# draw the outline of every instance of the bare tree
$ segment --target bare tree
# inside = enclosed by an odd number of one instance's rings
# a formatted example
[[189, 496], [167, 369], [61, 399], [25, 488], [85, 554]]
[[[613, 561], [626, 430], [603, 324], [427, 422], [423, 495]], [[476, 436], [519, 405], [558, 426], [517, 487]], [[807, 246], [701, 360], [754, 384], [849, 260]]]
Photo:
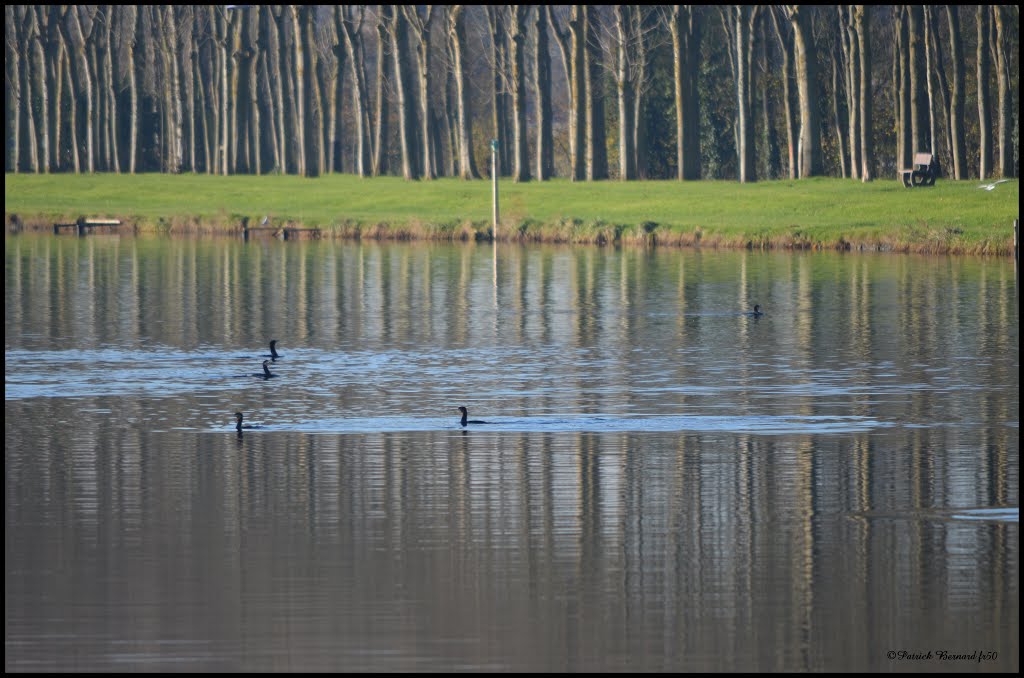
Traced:
[[512, 98], [513, 120], [513, 177], [516, 182], [528, 181], [530, 177], [526, 123], [526, 104], [525, 59], [527, 32], [527, 17], [530, 7], [523, 5], [509, 5], [509, 20], [507, 25], [508, 35], [510, 74], [510, 87]]
[[672, 35], [677, 138], [677, 171], [679, 180], [691, 180], [700, 178], [699, 117], [699, 103], [697, 91], [697, 80], [700, 36], [698, 19], [692, 5], [671, 5], [669, 27]]
[[[849, 169], [847, 153], [846, 136], [844, 132], [843, 108], [840, 102], [840, 92], [843, 88], [842, 77], [844, 69], [841, 44], [842, 40], [840, 36], [830, 48], [831, 92], [833, 119], [833, 128], [836, 135], [839, 168], [841, 178], [847, 178]], [[842, 25], [838, 32], [843, 33]]]
[[633, 127], [634, 105], [633, 107], [634, 85], [631, 70], [632, 23], [630, 13], [635, 10], [630, 5], [614, 5], [615, 30], [614, 46], [616, 58], [614, 76], [618, 94], [619, 124], [619, 179], [624, 180], [636, 179]]
[[[583, 19], [582, 23], [584, 36], [583, 71], [586, 96], [584, 107], [586, 149], [585, 153], [586, 173], [587, 180], [599, 180], [608, 178], [604, 100], [605, 93], [602, 54], [599, 35], [603, 30], [596, 6], [586, 5], [583, 9]], [[633, 149], [635, 155], [636, 141], [634, 133]], [[635, 122], [635, 96], [633, 121]]]
[[989, 16], [990, 8], [984, 5], [978, 5], [976, 9], [976, 20], [978, 33], [977, 50], [977, 91], [979, 126], [979, 178], [984, 180], [991, 176], [993, 164], [992, 159], [992, 135], [990, 109], [991, 105], [989, 88], [990, 68], [989, 52], [990, 48], [989, 42], [990, 38]]
[[[78, 6], [68, 6], [63, 27], [65, 31], [64, 37], [74, 58], [76, 76], [72, 88], [72, 97], [84, 96], [86, 102], [85, 117], [86, 167], [89, 173], [95, 172], [94, 131], [94, 123], [95, 117], [93, 91], [93, 80], [87, 57], [87, 41], [91, 36], [93, 25], [92, 10]], [[84, 14], [86, 20], [83, 25], [80, 12]]]
[[874, 179], [874, 152], [872, 126], [873, 110], [871, 84], [872, 80], [870, 36], [868, 26], [870, 15], [870, 6], [862, 5], [855, 5], [854, 10], [854, 25], [857, 36], [858, 51], [860, 62], [860, 109], [858, 117], [860, 121], [861, 161], [861, 168], [860, 177], [863, 182], [868, 182]]
[[[941, 104], [941, 123], [945, 132], [944, 137], [947, 143], [940, 157], [948, 161], [952, 158], [952, 133], [950, 127], [950, 94], [941, 52], [938, 48], [937, 15], [931, 6], [925, 6], [924, 10], [926, 38], [926, 63], [934, 66], [929, 72], [928, 84], [931, 131], [931, 137], [933, 141], [933, 148], [938, 151], [939, 138], [935, 116], [937, 111], [936, 98]], [[933, 88], [932, 70], [938, 82]]]
[[[178, 79], [177, 40], [177, 25], [176, 6], [168, 5], [163, 8], [161, 39], [161, 46], [165, 76], [163, 84], [164, 103], [168, 134], [168, 151], [166, 159], [166, 170], [172, 173], [179, 173], [182, 168], [183, 123], [180, 90]], [[237, 75], [232, 90], [232, 107], [237, 97]], [[232, 170], [234, 167], [234, 153], [232, 153]]]
[[[583, 156], [585, 125], [583, 98], [586, 94], [585, 83], [583, 75], [583, 12], [580, 6], [572, 5], [564, 19], [559, 19], [548, 6], [545, 10], [547, 20], [558, 42], [566, 75], [566, 82], [568, 91], [569, 113], [570, 176], [575, 181], [582, 180], [585, 176]], [[564, 21], [565, 27], [559, 28]]]
[[537, 124], [536, 175], [539, 180], [546, 180], [552, 176], [554, 171], [553, 150], [551, 87], [551, 70], [547, 21], [544, 14], [549, 9], [537, 6], [534, 25], [535, 27], [534, 88], [536, 100]]
[[722, 11], [726, 29], [730, 36], [733, 48], [731, 56], [737, 96], [737, 124], [736, 129], [738, 168], [738, 180], [742, 183], [757, 181], [754, 134], [754, 122], [752, 110], [753, 83], [751, 61], [752, 62], [754, 29], [758, 14], [758, 8], [747, 5], [736, 5]]
[[41, 171], [46, 173], [50, 172], [49, 93], [46, 64], [42, 40], [42, 26], [46, 20], [46, 12], [43, 6], [29, 6], [27, 10], [28, 36], [30, 40], [33, 69], [34, 89], [38, 97], [40, 122], [38, 126], [39, 144], [39, 167]]
[[247, 88], [249, 108], [247, 116], [248, 138], [250, 142], [250, 160], [248, 171], [258, 175], [263, 173], [262, 154], [259, 85], [258, 69], [263, 51], [260, 44], [259, 16], [258, 9], [254, 8], [246, 12], [246, 23], [244, 53], [247, 66]]
[[317, 76], [319, 56], [314, 30], [314, 6], [307, 5], [299, 7], [297, 15], [299, 21], [297, 32], [300, 28], [304, 36], [303, 45], [300, 55], [298, 31], [296, 35], [297, 50], [296, 55], [296, 62], [303, 62], [303, 70], [305, 79], [304, 88], [309, 101], [305, 108], [303, 123], [306, 148], [306, 170], [305, 175], [310, 177], [323, 175], [324, 171], [325, 159], [323, 151], [323, 105]]
[[446, 21], [456, 88], [458, 161], [459, 173], [463, 179], [479, 178], [473, 156], [472, 139], [472, 122], [471, 101], [464, 62], [465, 46], [465, 5], [454, 5], [449, 8]]
[[352, 100], [356, 147], [355, 168], [356, 174], [362, 178], [370, 171], [369, 140], [367, 135], [368, 113], [364, 104], [366, 100], [366, 90], [363, 67], [363, 54], [361, 33], [365, 17], [365, 6], [359, 5], [338, 6], [335, 7], [339, 32], [343, 39], [347, 55], [352, 85]]
[[17, 28], [18, 24], [14, 5], [5, 5], [5, 61], [7, 92], [6, 102], [7, 144], [6, 171], [17, 173], [20, 169], [20, 119], [22, 106], [21, 102], [19, 37]]
[[908, 5], [908, 25], [907, 36], [909, 45], [910, 107], [911, 153], [932, 149], [931, 141], [926, 134], [928, 127], [925, 121], [927, 110], [925, 99], [925, 80], [926, 70], [924, 62], [923, 35], [923, 9], [921, 5]]
[[854, 5], [840, 5], [838, 9], [839, 15], [839, 42], [845, 79], [845, 87], [847, 106], [847, 128], [845, 137], [849, 145], [849, 169], [850, 177], [855, 179], [859, 178], [861, 166], [860, 156], [859, 123], [860, 65], [856, 34], [854, 27]]
[[377, 5], [377, 19], [376, 24], [377, 44], [376, 73], [374, 90], [375, 94], [373, 136], [372, 134], [371, 173], [373, 177], [386, 173], [387, 169], [388, 105], [384, 87], [387, 65], [390, 61], [385, 54], [389, 42], [390, 25], [394, 18], [391, 5]]
[[[39, 151], [35, 120], [35, 112], [34, 79], [32, 75], [34, 59], [27, 58], [22, 61], [22, 72], [18, 75], [22, 80], [22, 88], [24, 92], [26, 125], [26, 133], [25, 140], [28, 152], [29, 169], [35, 173], [39, 173]], [[18, 19], [24, 39], [31, 41], [34, 32], [33, 27], [34, 13], [31, 7], [21, 6], [17, 8]]]
[[791, 83], [793, 77], [794, 46], [792, 29], [787, 24], [780, 22], [776, 11], [771, 11], [773, 23], [783, 57], [782, 75], [785, 125], [787, 134], [788, 162], [788, 178], [793, 179], [798, 177], [797, 134], [792, 103]]
[[950, 43], [950, 61], [952, 68], [951, 98], [949, 110], [950, 124], [950, 140], [952, 156], [953, 176], [958, 180], [966, 178], [967, 172], [964, 127], [965, 83], [965, 69], [959, 19], [959, 10], [957, 5], [945, 5], [946, 11]]
[[908, 12], [905, 6], [894, 7], [896, 40], [894, 41], [893, 74], [892, 81], [895, 94], [894, 98], [895, 110], [894, 116], [897, 127], [897, 141], [896, 156], [898, 167], [905, 168], [910, 166], [913, 151], [912, 147], [911, 94], [909, 70], [910, 65], [908, 27]]
[[505, 175], [510, 172], [509, 155], [508, 124], [505, 104], [507, 63], [508, 59], [507, 30], [506, 26], [509, 20], [507, 16], [507, 6], [503, 5], [492, 6], [487, 4], [486, 9], [491, 38], [490, 43], [490, 60], [492, 68], [491, 90], [492, 108], [493, 137], [498, 143], [498, 174]]
[[437, 171], [435, 162], [434, 135], [432, 127], [432, 112], [430, 104], [430, 94], [432, 90], [430, 36], [434, 13], [434, 5], [400, 5], [401, 9], [412, 33], [412, 39], [416, 47], [417, 70], [419, 89], [419, 116], [421, 128], [420, 134], [421, 146], [419, 150], [422, 163], [422, 179], [432, 179], [436, 177]]
[[993, 5], [992, 9], [996, 31], [995, 48], [999, 110], [997, 143], [999, 151], [999, 169], [1001, 178], [1014, 176], [1011, 142], [1011, 127], [1013, 123], [1011, 110], [1012, 98], [1010, 91], [1010, 82], [1009, 53], [1011, 49], [1009, 42], [1009, 27], [1006, 26], [1009, 9], [1004, 5]]
[[812, 7], [804, 5], [787, 5], [786, 10], [793, 28], [796, 59], [796, 69], [801, 118], [800, 135], [800, 178], [822, 175], [822, 158], [820, 134], [820, 122], [818, 110], [817, 57], [811, 30], [810, 12]]
[[395, 6], [392, 21], [389, 26], [389, 31], [394, 67], [393, 71], [399, 114], [399, 134], [404, 178], [410, 180], [418, 178], [415, 136], [415, 118], [412, 101], [413, 97], [410, 90], [411, 82], [407, 69], [406, 42], [407, 24], [404, 13]]

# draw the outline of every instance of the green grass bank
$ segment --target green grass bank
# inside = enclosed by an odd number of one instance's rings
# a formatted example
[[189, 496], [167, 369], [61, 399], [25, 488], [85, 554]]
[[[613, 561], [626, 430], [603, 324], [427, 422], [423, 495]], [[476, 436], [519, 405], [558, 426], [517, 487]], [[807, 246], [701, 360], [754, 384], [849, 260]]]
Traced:
[[[734, 181], [538, 182], [501, 181], [499, 239], [552, 242], [883, 250], [905, 252], [1006, 255], [1013, 252], [1012, 222], [1019, 214], [1019, 180], [1004, 182], [991, 191], [979, 189], [979, 181], [939, 180], [935, 187], [908, 189], [890, 179], [864, 184], [851, 180], [818, 178], [798, 181], [769, 181], [743, 185]], [[73, 221], [81, 216], [119, 218], [137, 232], [239, 233], [244, 217], [254, 227], [269, 213], [274, 224], [321, 228], [324, 237], [435, 239], [490, 238], [491, 186], [489, 181], [438, 180], [409, 182], [393, 177], [363, 179], [350, 175], [331, 175], [313, 179], [292, 176], [126, 175], [43, 175], [5, 174], [5, 215], [8, 229], [51, 228], [54, 222]]]

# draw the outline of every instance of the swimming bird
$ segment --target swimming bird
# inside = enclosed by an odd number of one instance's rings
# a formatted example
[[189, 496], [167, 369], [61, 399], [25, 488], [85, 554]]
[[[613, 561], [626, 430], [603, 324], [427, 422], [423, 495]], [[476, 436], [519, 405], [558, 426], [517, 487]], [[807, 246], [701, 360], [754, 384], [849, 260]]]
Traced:
[[243, 429], [258, 429], [263, 427], [259, 425], [247, 424], [243, 425], [243, 412], [235, 412], [236, 422], [236, 429], [239, 434], [241, 434]]
[[459, 406], [458, 409], [462, 414], [460, 422], [460, 425], [464, 427], [468, 424], [486, 424], [491, 423], [481, 420], [468, 420], [468, 412], [467, 408], [463, 406]]
[[278, 376], [270, 373], [269, 366], [270, 360], [264, 360], [262, 364], [263, 370], [263, 374], [255, 374], [251, 376], [260, 377], [266, 379], [272, 378]]
[[761, 307], [757, 304], [755, 304], [753, 311], [748, 312], [748, 315], [755, 317], [759, 317], [765, 314], [760, 310]]
[[273, 360], [283, 357], [276, 350], [275, 346], [278, 340], [275, 339], [270, 341], [269, 345], [270, 351], [269, 357]]

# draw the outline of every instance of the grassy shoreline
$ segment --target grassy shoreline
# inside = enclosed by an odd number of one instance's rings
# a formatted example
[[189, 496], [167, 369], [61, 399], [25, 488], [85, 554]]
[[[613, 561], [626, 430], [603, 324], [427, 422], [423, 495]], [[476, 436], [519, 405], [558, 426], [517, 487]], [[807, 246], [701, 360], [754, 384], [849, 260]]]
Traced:
[[[1019, 213], [1019, 180], [1008, 181], [992, 191], [978, 190], [979, 182], [941, 180], [932, 188], [907, 189], [892, 179], [863, 184], [844, 179], [820, 178], [798, 181], [774, 181], [743, 185], [730, 181], [675, 182], [665, 181], [575, 183], [563, 180], [517, 184], [503, 179], [500, 186], [501, 216], [497, 239], [548, 242], [761, 248], [856, 249], [927, 253], [1012, 255], [1012, 223]], [[121, 218], [133, 232], [238, 234], [245, 219], [255, 226], [269, 213], [273, 224], [321, 228], [323, 237], [395, 239], [490, 239], [491, 182], [451, 179], [411, 182], [392, 177], [363, 179], [350, 175], [331, 175], [314, 179], [293, 176], [125, 175], [49, 175], [5, 174], [5, 219], [8, 230], [37, 228], [48, 230], [54, 222], [73, 221], [82, 215]]]

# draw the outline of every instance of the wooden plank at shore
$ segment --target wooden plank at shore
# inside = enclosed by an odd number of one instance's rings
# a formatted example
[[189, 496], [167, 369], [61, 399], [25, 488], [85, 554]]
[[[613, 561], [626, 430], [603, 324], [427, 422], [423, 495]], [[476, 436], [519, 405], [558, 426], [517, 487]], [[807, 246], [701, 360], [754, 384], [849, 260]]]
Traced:
[[58, 234], [64, 231], [73, 230], [77, 235], [82, 235], [94, 229], [105, 229], [117, 231], [121, 225], [121, 221], [117, 219], [105, 219], [80, 217], [74, 223], [53, 223], [53, 233]]
[[309, 228], [287, 227], [283, 229], [284, 239], [300, 239], [305, 238], [318, 239], [322, 236], [319, 228]]

